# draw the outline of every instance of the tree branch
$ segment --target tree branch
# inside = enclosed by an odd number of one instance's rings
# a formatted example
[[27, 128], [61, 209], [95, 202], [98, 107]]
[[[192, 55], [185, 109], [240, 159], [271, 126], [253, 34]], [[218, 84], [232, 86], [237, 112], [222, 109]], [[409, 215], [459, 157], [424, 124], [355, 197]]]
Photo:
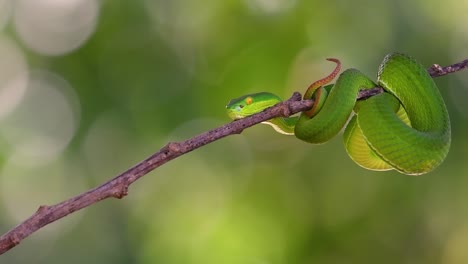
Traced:
[[468, 68], [468, 59], [467, 59], [457, 63], [444, 67], [442, 67], [438, 64], [434, 64], [429, 68], [427, 70], [428, 72], [433, 78], [442, 76], [462, 70]]
[[[288, 100], [280, 103], [259, 113], [224, 125], [198, 135], [185, 141], [169, 143], [157, 152], [152, 155], [121, 174], [97, 187], [64, 201], [54, 205], [41, 205], [33, 215], [0, 237], [0, 253], [1, 255], [17, 245], [24, 239], [41, 228], [72, 213], [96, 203], [102, 200], [112, 197], [120, 199], [127, 195], [129, 186], [134, 182], [151, 171], [167, 162], [212, 142], [233, 134], [239, 134], [245, 129], [252, 126], [275, 117], [286, 117], [309, 109], [313, 104], [313, 100], [301, 100], [301, 95], [296, 91]], [[444, 67], [435, 64], [427, 70], [432, 77], [438, 77], [468, 68], [468, 59], [461, 62]], [[377, 87], [372, 89], [362, 91], [358, 94], [357, 99], [364, 99], [383, 92], [383, 88]]]

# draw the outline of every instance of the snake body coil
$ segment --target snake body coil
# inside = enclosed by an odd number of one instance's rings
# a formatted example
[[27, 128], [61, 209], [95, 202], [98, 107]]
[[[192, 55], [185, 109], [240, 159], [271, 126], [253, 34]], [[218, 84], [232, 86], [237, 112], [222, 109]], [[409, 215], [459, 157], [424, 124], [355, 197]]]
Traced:
[[[338, 78], [335, 84], [324, 86], [338, 74], [341, 63], [335, 59], [328, 59], [337, 63], [336, 69], [328, 76], [312, 84], [304, 95], [304, 99], [314, 99], [314, 105], [311, 110], [301, 113], [300, 117], [276, 118], [267, 122], [279, 132], [285, 134], [292, 134], [304, 141], [316, 144], [324, 143], [334, 137], [345, 125], [344, 140], [345, 147], [351, 159], [364, 168], [372, 170], [396, 170], [407, 175], [419, 175], [432, 171], [444, 160], [450, 148], [451, 134], [449, 116], [444, 102], [434, 82], [423, 66], [407, 55], [394, 53], [386, 56], [380, 66], [376, 83], [356, 69], [346, 69]], [[263, 92], [247, 95], [231, 100], [227, 106], [228, 115], [233, 119], [238, 119], [261, 111], [281, 101], [279, 97], [270, 93]], [[363, 100], [355, 101], [359, 90], [371, 88], [381, 86], [386, 92]], [[347, 125], [348, 118], [353, 116]]]

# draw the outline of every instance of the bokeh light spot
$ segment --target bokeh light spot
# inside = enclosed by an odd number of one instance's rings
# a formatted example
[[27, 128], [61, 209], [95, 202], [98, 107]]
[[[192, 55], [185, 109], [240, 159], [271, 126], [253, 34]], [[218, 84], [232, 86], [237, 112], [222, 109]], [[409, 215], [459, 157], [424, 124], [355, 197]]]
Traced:
[[74, 135], [79, 123], [79, 104], [76, 95], [67, 82], [57, 75], [44, 71], [36, 71], [31, 73], [26, 91], [18, 106], [1, 122], [0, 132], [4, 140], [9, 144], [12, 149], [11, 160], [23, 164], [34, 164], [48, 161], [59, 155], [66, 147]]
[[27, 83], [27, 65], [23, 54], [15, 45], [11, 40], [5, 37], [0, 37], [0, 114], [0, 120], [11, 112], [18, 104], [24, 94]]
[[127, 168], [132, 165], [131, 160], [139, 156], [137, 155], [139, 148], [132, 139], [127, 127], [123, 120], [119, 118], [119, 114], [113, 111], [108, 111], [96, 117], [95, 121], [91, 125], [89, 129], [82, 145], [81, 150], [84, 155], [90, 174], [98, 179], [108, 179], [111, 175], [119, 172]]
[[10, 0], [0, 0], [0, 30], [4, 30], [3, 29], [8, 22], [11, 15], [12, 9], [12, 1]]
[[466, 249], [468, 246], [468, 227], [464, 226], [455, 231], [445, 244], [445, 250], [442, 263], [451, 264], [462, 263], [466, 263], [468, 260], [468, 252]]
[[99, 11], [99, 4], [94, 0], [44, 0], [40, 1], [30, 0], [21, 0], [16, 2], [14, 17], [14, 22], [17, 33], [26, 46], [34, 51], [44, 55], [61, 55], [73, 51], [84, 43], [94, 31], [95, 29]]
[[274, 14], [286, 11], [295, 6], [296, 2], [295, 0], [246, 0], [246, 3], [249, 8], [253, 11], [260, 13], [270, 14]]
[[[50, 205], [55, 204], [85, 189], [84, 186], [83, 178], [79, 176], [80, 168], [79, 164], [73, 164], [63, 159], [58, 159], [53, 162], [36, 166], [24, 166], [8, 160], [2, 167], [0, 173], [0, 200], [2, 211], [2, 223], [8, 224], [8, 226], [13, 226], [23, 221], [33, 214], [41, 205]], [[27, 242], [21, 244], [23, 249], [35, 255], [34, 262], [38, 262], [39, 259], [46, 258], [49, 254], [53, 254], [56, 244], [60, 237], [66, 237], [80, 222], [84, 214], [78, 213], [71, 217], [67, 217], [43, 228], [33, 236], [28, 238]], [[28, 256], [19, 256], [21, 262], [29, 262]]]

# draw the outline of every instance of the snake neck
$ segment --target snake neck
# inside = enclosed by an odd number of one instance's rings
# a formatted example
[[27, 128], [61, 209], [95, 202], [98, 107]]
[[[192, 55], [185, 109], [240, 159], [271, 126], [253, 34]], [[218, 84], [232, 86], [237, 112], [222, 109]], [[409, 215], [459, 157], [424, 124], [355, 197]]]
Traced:
[[275, 118], [261, 123], [267, 124], [271, 126], [279, 133], [287, 135], [294, 135], [294, 129], [296, 122], [297, 124], [298, 117], [291, 117], [287, 118]]

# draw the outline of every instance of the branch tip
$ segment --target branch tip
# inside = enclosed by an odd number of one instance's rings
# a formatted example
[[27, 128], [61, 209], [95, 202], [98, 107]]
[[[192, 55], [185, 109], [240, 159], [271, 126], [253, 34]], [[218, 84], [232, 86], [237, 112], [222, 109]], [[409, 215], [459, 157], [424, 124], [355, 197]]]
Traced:
[[426, 70], [428, 71], [428, 72], [433, 78], [442, 76], [462, 70], [468, 68], [468, 59], [466, 59], [466, 60], [443, 67], [438, 64], [434, 64]]

